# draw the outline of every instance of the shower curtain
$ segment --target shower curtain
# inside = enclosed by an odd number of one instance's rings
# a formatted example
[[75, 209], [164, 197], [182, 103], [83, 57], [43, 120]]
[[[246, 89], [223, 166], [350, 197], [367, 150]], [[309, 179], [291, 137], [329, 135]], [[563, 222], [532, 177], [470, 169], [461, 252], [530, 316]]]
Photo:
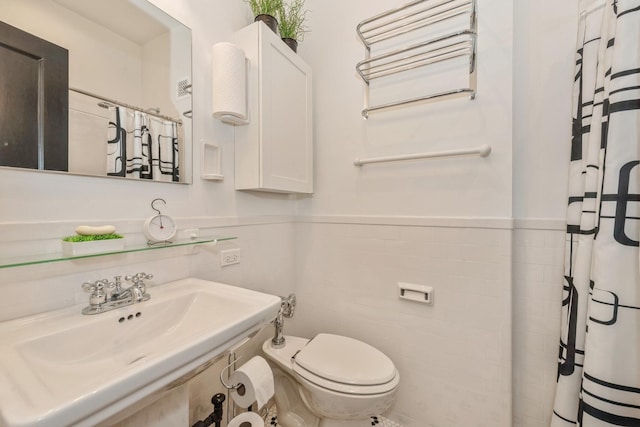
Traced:
[[574, 109], [570, 172], [562, 322], [557, 383], [552, 427], [585, 426], [640, 426], [640, 261], [639, 257], [640, 205], [640, 0], [606, 0], [604, 6], [581, 14], [579, 28], [574, 94]]
[[160, 181], [179, 182], [178, 124], [146, 113], [120, 106], [111, 108], [111, 118], [109, 125], [107, 150], [107, 172], [109, 176], [119, 176]]

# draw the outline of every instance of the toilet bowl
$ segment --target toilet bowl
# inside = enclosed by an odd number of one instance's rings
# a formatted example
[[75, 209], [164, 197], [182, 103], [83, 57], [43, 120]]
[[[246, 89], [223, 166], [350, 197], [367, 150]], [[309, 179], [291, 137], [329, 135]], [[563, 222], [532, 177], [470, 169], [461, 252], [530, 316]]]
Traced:
[[285, 427], [329, 427], [333, 425], [347, 426], [349, 421], [368, 419], [370, 416], [382, 414], [388, 410], [394, 402], [399, 382], [399, 374], [392, 361], [380, 351], [365, 343], [348, 337], [323, 333], [316, 336], [311, 340], [289, 336], [285, 337], [285, 345], [280, 348], [273, 348], [270, 340], [265, 341], [263, 348], [265, 356], [275, 369], [276, 389], [276, 402], [278, 409], [278, 423]]

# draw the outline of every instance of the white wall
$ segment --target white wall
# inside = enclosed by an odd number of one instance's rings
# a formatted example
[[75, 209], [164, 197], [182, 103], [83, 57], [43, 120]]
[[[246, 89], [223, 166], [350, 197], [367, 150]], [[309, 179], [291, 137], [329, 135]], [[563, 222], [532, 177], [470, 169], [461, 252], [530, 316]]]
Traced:
[[564, 230], [534, 229], [517, 229], [515, 234], [514, 243], [513, 288], [513, 375], [514, 427], [530, 427], [549, 426], [552, 414], [556, 380], [558, 347], [560, 334], [560, 325], [563, 276]]
[[[511, 258], [515, 258], [514, 302], [515, 374], [515, 426], [543, 426], [550, 412], [547, 398], [534, 399], [536, 393], [552, 393], [553, 362], [548, 351], [520, 351], [552, 342], [556, 318], [530, 304], [531, 296], [542, 290], [541, 300], [551, 304], [560, 285], [558, 227], [564, 217], [570, 88], [577, 11], [575, 2], [521, 2], [479, 0], [478, 100], [452, 100], [374, 116], [365, 122], [360, 116], [364, 86], [355, 73], [355, 64], [365, 53], [355, 34], [355, 25], [362, 19], [406, 1], [309, 0], [311, 31], [298, 52], [314, 69], [316, 194], [296, 200], [288, 196], [237, 192], [233, 188], [233, 128], [210, 118], [210, 48], [251, 21], [247, 6], [239, 0], [221, 2], [152, 0], [193, 29], [194, 109], [194, 184], [189, 186], [65, 176], [59, 174], [1, 170], [0, 213], [3, 247], [29, 236], [37, 243], [43, 234], [49, 245], [79, 222], [116, 223], [127, 233], [137, 234], [144, 218], [152, 214], [149, 203], [155, 196], [167, 199], [167, 212], [179, 218], [180, 228], [195, 225], [216, 231], [240, 234], [236, 244], [249, 254], [240, 266], [226, 271], [215, 268], [216, 253], [189, 258], [180, 253], [161, 256], [141, 255], [0, 271], [0, 282], [8, 303], [10, 295], [23, 302], [25, 313], [85, 301], [77, 283], [128, 269], [151, 269], [158, 272], [158, 283], [191, 274], [284, 295], [293, 289], [300, 294], [300, 308], [287, 330], [309, 336], [323, 328], [368, 340], [389, 353], [400, 367], [403, 384], [395, 415], [409, 426], [510, 425], [511, 321], [504, 314], [511, 312]], [[452, 159], [354, 168], [352, 158], [466, 147], [488, 142], [494, 148], [490, 158]], [[393, 287], [401, 280], [434, 285], [437, 305], [429, 308], [412, 306], [398, 300]], [[224, 182], [216, 183], [199, 180], [202, 142], [214, 142], [222, 147]], [[464, 358], [481, 349], [489, 370], [469, 373]], [[514, 249], [510, 249], [512, 217], [518, 227], [539, 229], [539, 233], [517, 232]], [[451, 381], [434, 371], [434, 366], [451, 372]], [[34, 234], [24, 233], [31, 224], [43, 224]], [[520, 281], [525, 271], [545, 272]], [[418, 325], [423, 340], [416, 340], [412, 326]], [[349, 313], [353, 307], [359, 315], [353, 320]]]
[[[467, 226], [425, 225], [388, 225], [314, 222], [297, 224], [296, 248], [304, 248], [297, 257], [296, 292], [300, 302], [294, 320], [285, 326], [285, 333], [311, 336], [322, 331], [350, 336], [367, 342], [382, 350], [394, 361], [401, 378], [398, 400], [389, 417], [407, 427], [465, 427], [470, 426], [511, 427], [511, 295], [510, 291], [511, 229], [482, 228], [473, 220], [466, 221]], [[398, 297], [397, 282], [432, 286], [434, 290], [434, 306], [403, 300]]]
[[[548, 426], [554, 389], [556, 349], [560, 309], [558, 292], [562, 285], [562, 230], [564, 226], [571, 118], [570, 108], [577, 18], [577, 1], [556, 3], [548, 0], [540, 2], [515, 2], [511, 4], [479, 1], [478, 101], [468, 102], [454, 101], [419, 107], [410, 113], [392, 112], [386, 119], [381, 112], [364, 122], [359, 116], [364, 86], [358, 79], [353, 67], [365, 53], [354, 32], [357, 21], [404, 2], [352, 2], [338, 6], [329, 2], [312, 2], [312, 30], [298, 51], [312, 65], [315, 74], [317, 194], [298, 205], [299, 213], [310, 221], [312, 230], [324, 221], [334, 223], [399, 224], [413, 226], [422, 224], [425, 217], [517, 218], [514, 248], [513, 317], [515, 390], [514, 398], [514, 426]], [[362, 286], [361, 278], [368, 278], [373, 289], [387, 292], [396, 279], [403, 276], [409, 262], [397, 269], [363, 261], [370, 257], [355, 250], [330, 264], [331, 253], [323, 239], [304, 238], [310, 259], [322, 258], [323, 267], [300, 272], [303, 293], [315, 280], [319, 294], [326, 293], [326, 283], [341, 282], [347, 295]], [[351, 163], [354, 157], [388, 155], [464, 147], [478, 143], [490, 143], [494, 150], [490, 158], [407, 163], [354, 168]], [[373, 296], [361, 304], [370, 308], [367, 318], [380, 323], [384, 317], [375, 308], [389, 302], [390, 293]], [[386, 283], [376, 274], [354, 274], [364, 264], [383, 270]], [[406, 345], [413, 340], [400, 330], [393, 336], [399, 345]], [[387, 245], [383, 250], [392, 260], [405, 254], [396, 252]], [[349, 299], [331, 286], [333, 299]], [[347, 225], [322, 225], [330, 233]], [[429, 282], [434, 271], [430, 271], [415, 280]], [[443, 413], [422, 417], [423, 422], [431, 422]], [[377, 340], [354, 326], [351, 332]], [[415, 390], [416, 396], [427, 396], [432, 389]], [[319, 303], [317, 310], [330, 309], [330, 301]], [[407, 371], [418, 366], [402, 364]], [[450, 290], [445, 281], [438, 286]], [[368, 231], [375, 237], [376, 226]], [[375, 238], [369, 243], [379, 245]], [[340, 45], [340, 49], [325, 48]]]
[[[479, 0], [478, 5], [478, 98], [472, 102], [464, 98], [372, 114], [366, 122], [361, 116], [365, 86], [356, 74], [355, 65], [364, 58], [365, 50], [354, 29], [359, 22], [385, 10], [405, 4], [405, 0], [353, 0], [348, 2], [309, 0], [311, 30], [298, 50], [312, 67], [314, 74], [314, 105], [316, 177], [316, 195], [300, 202], [299, 213], [306, 215], [362, 215], [488, 217], [511, 217], [512, 61], [513, 2], [505, 0]], [[482, 159], [477, 157], [374, 165], [358, 168], [353, 165], [354, 158], [427, 152], [472, 147], [488, 143], [493, 149], [490, 157]], [[431, 76], [427, 68], [421, 74], [427, 80]], [[416, 83], [408, 81], [409, 88]]]
[[[63, 47], [69, 49], [69, 86], [100, 94], [110, 94], [111, 98], [136, 105], [140, 105], [141, 93], [141, 56], [142, 52], [140, 46], [53, 2], [44, 1], [28, 2], [17, 0], [0, 0], [2, 21]], [[129, 81], [123, 82], [113, 78], [113, 68], [118, 69], [117, 76], [128, 75], [132, 77]]]
[[[297, 207], [302, 223], [297, 225], [298, 268], [295, 276], [301, 305], [291, 328], [297, 334], [311, 336], [321, 330], [344, 334], [372, 343], [390, 355], [399, 369], [402, 379], [399, 400], [390, 416], [408, 426], [511, 426], [511, 286], [513, 1], [478, 1], [478, 96], [476, 100], [458, 99], [372, 114], [366, 122], [361, 115], [365, 85], [356, 75], [355, 64], [363, 59], [366, 51], [354, 32], [359, 21], [407, 2], [402, 0], [345, 2], [309, 0], [311, 29], [298, 51], [314, 70], [316, 191], [313, 197], [300, 200]], [[482, 144], [492, 145], [492, 156], [421, 161], [353, 167], [353, 158], [435, 151], [472, 147]], [[397, 281], [434, 286], [436, 298], [433, 307], [402, 301], [397, 296]], [[429, 80], [432, 72], [426, 68], [419, 77]]]
[[513, 293], [514, 379], [514, 427], [536, 427], [549, 425], [551, 418], [557, 368], [563, 274], [565, 215], [567, 200], [567, 186], [571, 131], [571, 106], [578, 14], [578, 0], [562, 2], [546, 0], [533, 2], [517, 2], [514, 17], [514, 116], [513, 202], [517, 228], [514, 241]]
[[515, 8], [514, 33], [514, 142], [514, 157], [513, 161], [514, 177], [514, 218], [564, 219], [567, 201], [568, 168], [570, 151], [572, 86], [574, 70], [578, 11], [577, 0], [560, 2], [545, 0], [533, 2], [519, 2]]
[[[213, 44], [228, 39], [232, 32], [251, 22], [248, 6], [241, 1], [214, 2], [202, 0], [183, 2], [157, 0], [153, 2], [175, 16], [193, 30], [194, 185], [165, 184], [4, 169], [0, 170], [0, 252], [4, 257], [15, 254], [14, 248], [24, 253], [45, 252], [58, 248], [60, 237], [71, 234], [76, 226], [83, 223], [100, 224], [112, 223], [129, 238], [142, 240], [141, 229], [144, 219], [154, 214], [149, 205], [152, 199], [162, 196], [167, 202], [166, 213], [176, 216], [180, 228], [199, 227], [203, 233], [238, 236], [235, 242], [201, 250], [199, 254], [187, 256], [183, 250], [177, 249], [7, 269], [0, 269], [0, 287], [3, 297], [0, 307], [0, 319], [7, 319], [76, 304], [86, 304], [87, 296], [80, 287], [83, 282], [143, 271], [155, 274], [152, 286], [191, 275], [219, 280], [249, 288], [285, 295], [294, 291], [293, 273], [293, 201], [289, 196], [236, 192], [234, 188], [233, 165], [233, 128], [212, 119], [210, 111], [210, 49]], [[221, 147], [223, 182], [200, 181], [202, 142], [213, 142]], [[208, 401], [213, 393], [220, 391], [219, 385], [212, 380], [208, 391], [201, 386], [194, 397], [193, 421], [203, 418], [211, 411]], [[219, 249], [236, 246], [242, 248], [243, 264], [224, 270], [219, 269]]]
[[[202, 0], [186, 3], [156, 0], [155, 4], [171, 13], [193, 30], [193, 52], [194, 88], [193, 101], [194, 185], [172, 185], [114, 179], [100, 179], [89, 177], [72, 177], [51, 173], [35, 173], [31, 171], [1, 170], [0, 191], [4, 202], [0, 204], [0, 217], [3, 222], [36, 222], [66, 220], [107, 222], [124, 219], [142, 222], [147, 217], [154, 213], [148, 205], [154, 197], [163, 197], [167, 202], [167, 212], [177, 217], [196, 217], [217, 216], [244, 217], [258, 215], [276, 215], [293, 212], [293, 203], [287, 195], [254, 194], [235, 191], [233, 183], [233, 127], [212, 119], [210, 111], [210, 76], [211, 46], [217, 42], [228, 39], [230, 34], [251, 21], [247, 5], [240, 1], [214, 2]], [[222, 183], [200, 181], [202, 142], [213, 142], [222, 148], [222, 172], [226, 177]]]
[[[174, 117], [181, 117], [172, 101], [173, 95], [175, 91], [170, 83], [171, 65], [171, 34], [167, 32], [147, 42], [142, 48], [142, 74], [144, 78], [142, 82], [142, 97], [141, 108], [158, 108], [162, 114]], [[164, 88], [167, 90], [158, 90], [158, 88]]]

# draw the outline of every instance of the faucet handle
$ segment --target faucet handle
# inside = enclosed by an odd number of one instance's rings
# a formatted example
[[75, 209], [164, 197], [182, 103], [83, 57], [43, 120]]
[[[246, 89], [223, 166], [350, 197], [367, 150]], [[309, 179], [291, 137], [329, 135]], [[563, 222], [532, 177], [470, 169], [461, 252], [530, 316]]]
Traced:
[[296, 303], [297, 303], [295, 294], [291, 294], [287, 297], [281, 297], [281, 307], [282, 315], [287, 318], [293, 317], [295, 310]]
[[140, 281], [138, 274], [134, 275], [128, 275], [124, 276], [124, 280], [128, 282], [132, 282], [132, 285], [138, 285]]
[[129, 275], [125, 276], [125, 280], [132, 282], [132, 287], [139, 289], [142, 294], [146, 294], [146, 285], [144, 282], [145, 279], [152, 279], [153, 275], [142, 272], [134, 275]]
[[90, 292], [94, 292], [103, 290], [104, 287], [108, 285], [109, 282], [105, 279], [90, 283], [92, 282], [86, 282], [82, 284], [82, 287], [85, 291]]
[[92, 292], [96, 290], [96, 283], [86, 282], [82, 284], [82, 288], [86, 291], [88, 292]]
[[90, 299], [90, 306], [98, 306], [106, 302], [106, 293], [103, 289], [110, 284], [107, 280], [99, 280], [93, 283], [87, 282], [82, 284], [83, 289], [88, 292], [91, 292]]
[[153, 278], [153, 274], [149, 274], [142, 272], [141, 273], [137, 273], [134, 275], [129, 275], [125, 276], [125, 280], [129, 281], [133, 281], [135, 283], [133, 284], [138, 283], [145, 279], [151, 279]]

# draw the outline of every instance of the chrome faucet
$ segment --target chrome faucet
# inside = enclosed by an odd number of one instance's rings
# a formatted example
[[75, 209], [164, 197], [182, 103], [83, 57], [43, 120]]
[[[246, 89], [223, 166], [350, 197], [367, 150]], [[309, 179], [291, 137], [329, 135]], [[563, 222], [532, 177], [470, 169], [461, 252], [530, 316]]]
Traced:
[[281, 348], [285, 346], [285, 338], [283, 334], [284, 318], [291, 318], [294, 314], [296, 303], [296, 298], [295, 294], [291, 294], [287, 297], [281, 297], [281, 306], [274, 321], [275, 333], [270, 345], [274, 348]]
[[87, 282], [82, 285], [84, 290], [91, 293], [89, 299], [89, 305], [82, 310], [82, 313], [89, 315], [101, 313], [150, 299], [150, 295], [146, 291], [146, 285], [143, 280], [154, 278], [152, 274], [140, 273], [136, 273], [138, 274], [125, 276], [125, 281], [129, 281], [133, 284], [127, 288], [122, 288], [122, 276], [114, 276], [114, 282], [110, 282], [105, 279], [97, 281], [93, 283]]

